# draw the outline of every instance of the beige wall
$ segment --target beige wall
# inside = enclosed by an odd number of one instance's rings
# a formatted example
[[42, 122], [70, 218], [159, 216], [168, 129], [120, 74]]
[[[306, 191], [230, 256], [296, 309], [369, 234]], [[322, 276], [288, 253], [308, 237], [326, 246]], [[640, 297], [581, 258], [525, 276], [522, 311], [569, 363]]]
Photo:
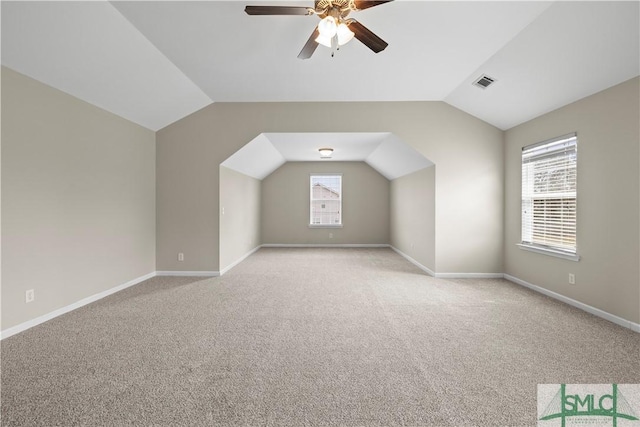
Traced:
[[[221, 270], [261, 242], [270, 243], [391, 243], [437, 273], [506, 273], [635, 322], [640, 322], [640, 205], [639, 78], [631, 80], [516, 127], [505, 133], [442, 102], [214, 104], [161, 130], [156, 134], [143, 128], [12, 71], [2, 67], [2, 330], [157, 270], [179, 270]], [[387, 237], [350, 233], [346, 226], [354, 220], [345, 216], [345, 227], [328, 240], [328, 230], [301, 228], [302, 235], [278, 228], [272, 212], [259, 220], [261, 207], [266, 210], [279, 206], [260, 199], [261, 191], [278, 198], [274, 181], [289, 168], [305, 168], [314, 164], [289, 164], [260, 184], [257, 180], [220, 168], [219, 164], [261, 132], [393, 132], [438, 166], [390, 183]], [[573, 131], [579, 132], [578, 249], [582, 259], [577, 263], [523, 251], [514, 245], [520, 240], [520, 151], [523, 146]], [[421, 219], [399, 216], [405, 205], [419, 206], [409, 195], [420, 190], [421, 173], [427, 174], [427, 194], [420, 209], [434, 212], [434, 229], [419, 228], [418, 248], [407, 224]], [[36, 290], [36, 301], [24, 304], [25, 289]], [[282, 185], [295, 195], [294, 180], [283, 180]], [[575, 273], [577, 285], [568, 285], [567, 273]], [[185, 253], [185, 262], [177, 262], [177, 252]], [[243, 187], [244, 198], [231, 190]], [[246, 214], [228, 216], [229, 210]], [[324, 173], [332, 163], [322, 163]], [[225, 216], [218, 215], [224, 205]]]
[[[283, 165], [262, 181], [262, 243], [267, 244], [389, 244], [389, 181], [364, 162], [290, 162]], [[315, 173], [341, 173], [343, 195], [342, 210], [343, 228], [309, 228], [310, 182], [310, 175]]]
[[[339, 103], [215, 103], [157, 132], [157, 261], [159, 270], [219, 270], [219, 164], [262, 132], [392, 132], [436, 164], [436, 270], [440, 272], [502, 273], [503, 217], [503, 132], [496, 128], [442, 102], [390, 102], [360, 103], [343, 102]], [[183, 264], [176, 261], [176, 254], [179, 250], [190, 254]]]
[[260, 225], [261, 181], [230, 169], [220, 166], [220, 265], [221, 271], [230, 266], [261, 244]]
[[[640, 87], [640, 79], [636, 78], [576, 102], [506, 131], [505, 230], [505, 273], [634, 322], [640, 322], [639, 225], [639, 207]], [[581, 261], [574, 262], [520, 250], [516, 245], [520, 240], [521, 150], [524, 146], [575, 131], [578, 135], [577, 246]], [[576, 274], [576, 285], [568, 285], [568, 273]]]
[[[3, 67], [2, 74], [2, 323], [2, 330], [32, 319], [155, 271], [155, 137], [153, 132]], [[35, 301], [25, 304], [26, 289], [35, 289]]]
[[[2, 327], [2, 288], [3, 288], [2, 283], [2, 246], [1, 242], [2, 230], [2, 180], [1, 165], [2, 161], [1, 154], [2, 150], [1, 137], [1, 133], [2, 125], [0, 120], [0, 332], [3, 328]], [[0, 82], [4, 71], [4, 67], [0, 67]], [[2, 98], [2, 84], [0, 84], [0, 101]], [[2, 102], [0, 102], [0, 118], [2, 117]]]
[[390, 192], [390, 235], [391, 245], [429, 269], [435, 273], [435, 165], [391, 181]]

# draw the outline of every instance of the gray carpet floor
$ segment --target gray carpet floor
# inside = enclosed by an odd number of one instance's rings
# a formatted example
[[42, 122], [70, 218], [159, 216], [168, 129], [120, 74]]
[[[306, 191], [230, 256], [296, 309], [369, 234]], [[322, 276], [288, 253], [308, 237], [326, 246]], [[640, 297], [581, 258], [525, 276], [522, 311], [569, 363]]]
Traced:
[[429, 277], [389, 249], [261, 249], [220, 279], [161, 277], [152, 279], [2, 341], [1, 349], [2, 425], [39, 426], [157, 426], [511, 426], [536, 424], [536, 385], [543, 383], [640, 383], [640, 335], [504, 280], [446, 280]]

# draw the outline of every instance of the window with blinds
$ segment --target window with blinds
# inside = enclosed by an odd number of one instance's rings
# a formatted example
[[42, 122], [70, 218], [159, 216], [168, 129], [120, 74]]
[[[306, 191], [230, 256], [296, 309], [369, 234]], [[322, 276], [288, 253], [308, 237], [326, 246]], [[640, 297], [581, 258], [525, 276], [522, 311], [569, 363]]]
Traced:
[[522, 244], [548, 250], [572, 255], [576, 254], [577, 160], [577, 137], [575, 133], [522, 148]]
[[311, 175], [310, 180], [310, 226], [342, 226], [342, 175]]

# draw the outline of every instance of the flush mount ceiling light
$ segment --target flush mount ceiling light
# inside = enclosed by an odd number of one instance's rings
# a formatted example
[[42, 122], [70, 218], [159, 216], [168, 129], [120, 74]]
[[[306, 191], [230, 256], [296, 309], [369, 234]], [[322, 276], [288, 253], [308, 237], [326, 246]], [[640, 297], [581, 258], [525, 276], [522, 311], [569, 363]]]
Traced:
[[297, 57], [305, 60], [311, 57], [319, 44], [333, 49], [344, 45], [355, 37], [377, 54], [386, 48], [388, 44], [353, 18], [346, 18], [351, 11], [358, 11], [389, 2], [393, 0], [315, 0], [313, 8], [300, 6], [246, 6], [245, 12], [250, 15], [317, 15], [321, 20]]
[[331, 158], [333, 150], [332, 148], [320, 148], [318, 151], [320, 152], [321, 158]]

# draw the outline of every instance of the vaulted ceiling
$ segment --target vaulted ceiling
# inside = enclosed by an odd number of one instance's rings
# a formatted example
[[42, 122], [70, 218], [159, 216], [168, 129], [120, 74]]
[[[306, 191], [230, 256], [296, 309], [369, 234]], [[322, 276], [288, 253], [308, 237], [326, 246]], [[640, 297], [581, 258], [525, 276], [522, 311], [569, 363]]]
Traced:
[[[573, 2], [396, 1], [354, 13], [354, 17], [390, 44], [387, 49], [376, 55], [355, 39], [331, 56], [329, 49], [320, 46], [310, 60], [299, 60], [296, 56], [319, 20], [314, 16], [248, 16], [243, 12], [246, 4], [279, 4], [312, 6], [312, 0], [288, 1], [232, 1], [54, 2], [2, 2], [2, 64], [6, 66], [155, 131], [213, 102], [312, 101], [378, 101], [437, 100], [446, 102], [504, 130], [640, 74], [639, 2]], [[471, 83], [483, 73], [497, 80], [488, 89], [480, 89]]]

